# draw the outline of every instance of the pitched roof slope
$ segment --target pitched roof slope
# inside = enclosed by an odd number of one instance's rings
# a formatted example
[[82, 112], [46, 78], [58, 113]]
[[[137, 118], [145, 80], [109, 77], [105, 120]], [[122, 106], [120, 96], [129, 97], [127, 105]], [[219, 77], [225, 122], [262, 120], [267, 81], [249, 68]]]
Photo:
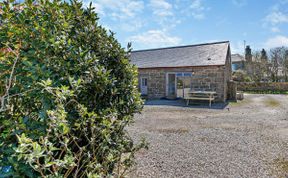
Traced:
[[245, 61], [245, 59], [242, 55], [238, 54], [232, 54], [231, 57], [232, 62], [240, 62]]
[[148, 68], [171, 67], [197, 66], [221, 65], [225, 65], [226, 61], [227, 54], [229, 47], [229, 41], [225, 41], [221, 42], [193, 45], [185, 46], [181, 46], [166, 48], [162, 48], [146, 50], [132, 51], [130, 59], [132, 63], [136, 65], [139, 68]]

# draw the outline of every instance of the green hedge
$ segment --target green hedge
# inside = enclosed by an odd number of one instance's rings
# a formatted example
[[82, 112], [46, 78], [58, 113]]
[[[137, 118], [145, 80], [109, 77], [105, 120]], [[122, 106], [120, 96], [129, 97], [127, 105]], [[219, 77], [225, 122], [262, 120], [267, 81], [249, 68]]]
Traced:
[[288, 91], [288, 83], [286, 82], [267, 82], [263, 83], [251, 82], [238, 82], [237, 85], [237, 90], [242, 91], [248, 92], [251, 93], [259, 93], [276, 94], [286, 94]]
[[27, 0], [23, 3], [17, 5], [11, 1], [0, 1], [0, 88], [1, 103], [0, 118], [0, 177], [119, 177], [124, 175], [126, 170], [133, 164], [134, 153], [145, 144], [135, 145], [125, 129], [128, 124], [132, 123], [134, 114], [140, 112], [142, 108], [142, 101], [137, 89], [137, 68], [129, 63], [130, 46], [128, 51], [124, 50], [114, 37], [114, 33], [108, 32], [98, 24], [98, 17], [92, 7], [84, 8], [81, 2], [77, 1], [66, 2], [61, 0], [41, 0], [37, 1]]

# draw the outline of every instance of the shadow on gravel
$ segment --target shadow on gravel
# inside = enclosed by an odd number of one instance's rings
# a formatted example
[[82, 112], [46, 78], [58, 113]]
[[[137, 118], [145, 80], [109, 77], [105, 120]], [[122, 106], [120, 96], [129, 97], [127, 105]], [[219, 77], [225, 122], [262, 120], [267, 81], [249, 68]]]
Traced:
[[173, 99], [175, 100], [167, 99], [158, 99], [156, 100], [147, 100], [145, 101], [145, 105], [150, 106], [173, 106], [187, 108], [191, 108], [214, 109], [219, 109], [221, 110], [226, 108], [229, 103], [213, 103], [211, 107], [211, 108], [209, 107], [209, 103], [204, 101], [203, 102], [199, 101], [194, 102], [191, 101], [189, 105], [187, 107], [186, 102], [186, 101], [182, 99]]

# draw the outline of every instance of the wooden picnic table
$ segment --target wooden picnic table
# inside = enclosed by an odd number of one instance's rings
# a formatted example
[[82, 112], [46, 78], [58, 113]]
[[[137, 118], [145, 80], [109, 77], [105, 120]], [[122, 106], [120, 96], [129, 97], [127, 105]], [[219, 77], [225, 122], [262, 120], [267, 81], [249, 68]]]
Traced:
[[214, 91], [189, 91], [187, 96], [183, 99], [186, 99], [187, 101], [187, 105], [188, 105], [190, 100], [205, 100], [209, 101], [209, 106], [211, 109], [211, 102], [215, 100], [215, 96], [216, 92]]

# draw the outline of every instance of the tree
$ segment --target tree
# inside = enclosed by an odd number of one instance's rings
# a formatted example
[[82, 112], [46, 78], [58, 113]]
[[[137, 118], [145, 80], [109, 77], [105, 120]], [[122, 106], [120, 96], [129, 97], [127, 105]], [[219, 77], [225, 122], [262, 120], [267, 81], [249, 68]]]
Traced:
[[269, 81], [270, 80], [271, 72], [270, 70], [271, 66], [270, 61], [269, 63], [269, 58], [265, 49], [263, 48], [261, 51], [261, 59], [260, 59], [263, 66], [264, 73], [264, 77], [265, 81]]
[[279, 81], [282, 76], [283, 78], [283, 72], [285, 71], [284, 66], [286, 62], [285, 61], [286, 50], [288, 50], [284, 47], [278, 47], [270, 50], [271, 66], [271, 77], [273, 81], [277, 82]]
[[0, 123], [0, 168], [10, 170], [0, 176], [29, 177], [82, 177], [122, 176], [132, 164], [135, 151], [144, 146], [143, 142], [139, 145], [135, 145], [125, 130], [126, 126], [133, 121], [133, 115], [141, 111], [142, 103], [137, 88], [137, 69], [128, 61], [130, 46], [126, 52], [115, 39], [113, 32], [108, 32], [98, 24], [98, 18], [91, 5], [87, 9], [82, 8], [82, 3], [75, 0], [68, 3], [61, 0], [42, 0], [36, 1], [28, 0], [20, 4], [14, 4], [12, 0], [0, 2], [0, 93], [1, 98]]
[[266, 50], [263, 48], [261, 51], [261, 60], [266, 61], [268, 62], [268, 58]]
[[284, 77], [285, 77], [285, 81], [288, 82], [288, 48], [285, 48], [284, 51], [283, 67]]
[[271, 66], [269, 62], [269, 59], [267, 53], [265, 49], [262, 49], [261, 52], [256, 52], [254, 56], [256, 63], [256, 64], [258, 71], [259, 80], [262, 80], [269, 81], [270, 76], [270, 72], [269, 67]]
[[245, 60], [246, 58], [245, 64], [245, 68], [244, 68], [246, 75], [248, 75], [253, 81], [257, 82], [262, 81], [267, 79], [269, 71], [269, 66], [268, 57], [266, 52], [264, 48], [260, 51], [256, 51], [252, 53], [250, 46], [247, 46], [245, 50]]
[[268, 62], [264, 57], [263, 59], [262, 50], [261, 52], [257, 51], [253, 54], [253, 59], [255, 59], [251, 62], [253, 67], [251, 68], [253, 69], [252, 76], [253, 81], [254, 81], [258, 82], [263, 80], [267, 74], [267, 70]]
[[245, 52], [245, 57], [246, 61], [251, 62], [252, 60], [252, 51], [249, 45], [247, 47], [246, 45]]
[[253, 80], [250, 78], [251, 77], [247, 75], [246, 71], [240, 70], [236, 70], [238, 71], [233, 72], [232, 77], [234, 81], [241, 82], [250, 82]]
[[245, 52], [245, 64], [244, 66], [245, 70], [249, 76], [252, 76], [253, 74], [253, 62], [252, 57], [253, 59], [252, 55], [252, 51], [249, 45], [247, 47], [246, 45]]

